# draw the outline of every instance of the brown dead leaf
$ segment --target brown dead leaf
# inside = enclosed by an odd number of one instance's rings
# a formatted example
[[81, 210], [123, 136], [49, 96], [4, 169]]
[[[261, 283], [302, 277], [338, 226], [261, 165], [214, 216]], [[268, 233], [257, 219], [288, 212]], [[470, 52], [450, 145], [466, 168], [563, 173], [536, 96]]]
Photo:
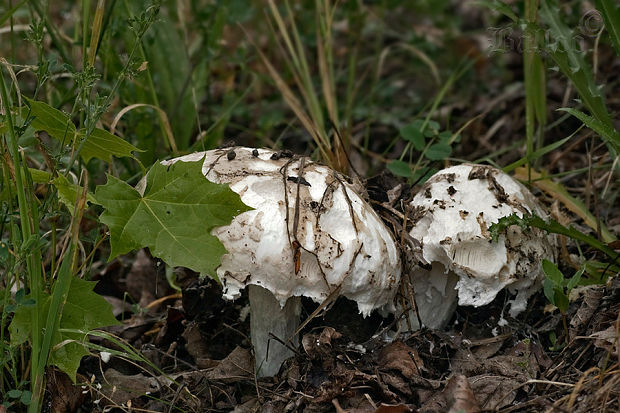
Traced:
[[538, 377], [541, 365], [546, 365], [548, 360], [544, 358], [542, 349], [538, 348], [539, 344], [531, 341], [522, 340], [516, 343], [513, 347], [502, 354], [488, 359], [480, 359], [468, 348], [463, 348], [457, 351], [453, 359], [452, 367], [452, 371], [470, 377], [476, 375], [486, 374], [495, 375], [506, 377], [516, 377], [524, 381], [532, 377]]
[[472, 351], [478, 359], [487, 359], [495, 355], [501, 349], [504, 344], [505, 340], [512, 336], [508, 334], [509, 335], [505, 335], [475, 340], [472, 344]]
[[[467, 376], [469, 384], [481, 408], [485, 410], [499, 409], [509, 405], [513, 402], [516, 396], [516, 390], [525, 382], [531, 378], [539, 377], [541, 369], [549, 367], [551, 362], [546, 356], [540, 344], [532, 340], [521, 340], [509, 349], [503, 350], [501, 354], [487, 359], [480, 358], [468, 348], [460, 348], [452, 359], [452, 371]], [[479, 353], [483, 355], [488, 352], [483, 351]]]
[[256, 398], [251, 398], [245, 402], [238, 404], [231, 413], [253, 413], [259, 411], [259, 410], [264, 411], [261, 407]]
[[418, 413], [432, 413], [447, 412], [447, 404], [442, 392], [438, 391], [432, 391], [425, 389], [417, 389], [418, 397], [421, 403]]
[[126, 320], [121, 324], [112, 326], [107, 329], [107, 331], [125, 340], [131, 344], [135, 344], [135, 342], [144, 338], [146, 333], [153, 325], [158, 320], [151, 317], [147, 317], [143, 314], [134, 314], [132, 317]]
[[407, 413], [412, 411], [408, 406], [401, 404], [398, 405], [394, 404], [382, 404], [378, 407], [372, 400], [368, 394], [358, 394], [354, 397], [343, 401], [345, 407], [341, 406], [339, 401], [336, 399], [332, 400], [332, 405], [334, 406], [336, 413]]
[[207, 371], [206, 378], [213, 380], [230, 381], [236, 381], [242, 378], [251, 378], [254, 374], [254, 363], [250, 352], [246, 349], [237, 346], [232, 352], [215, 367], [211, 370]]
[[326, 327], [318, 334], [313, 333], [305, 334], [302, 338], [302, 347], [317, 368], [320, 364], [322, 370], [325, 372], [329, 372], [334, 370], [336, 361], [336, 353], [332, 347], [332, 342], [342, 337], [343, 336], [332, 327]]
[[359, 389], [373, 388], [378, 399], [386, 403], [397, 403], [400, 399], [397, 395], [390, 390], [386, 385], [379, 380], [377, 376], [361, 372], [362, 371], [349, 369], [342, 363], [337, 363], [332, 371], [331, 370], [328, 378], [321, 383], [317, 392], [313, 395], [312, 404], [331, 403], [333, 399], [337, 398], [341, 400], [345, 398], [349, 400], [353, 399], [362, 395]]
[[616, 326], [612, 325], [607, 328], [607, 329], [590, 334], [589, 338], [595, 338], [594, 345], [599, 348], [601, 348], [613, 354], [617, 357], [620, 353], [620, 334], [617, 329]]
[[183, 323], [185, 319], [185, 313], [180, 309], [173, 307], [169, 307], [165, 310], [166, 316], [164, 323], [157, 323], [153, 330], [146, 333], [157, 332], [154, 340], [154, 344], [159, 347], [167, 348], [171, 345], [177, 345], [177, 341], [178, 337], [182, 332], [184, 328]]
[[484, 371], [483, 360], [479, 360], [470, 348], [460, 348], [454, 355], [452, 358], [452, 372], [459, 373], [468, 376], [480, 373]]
[[541, 343], [537, 342], [531, 342], [529, 348], [531, 352], [539, 366], [539, 370], [543, 371], [549, 369], [553, 364], [553, 360], [550, 359], [546, 353]]
[[133, 375], [126, 375], [114, 369], [111, 368], [105, 371], [103, 385], [101, 391], [104, 395], [104, 404], [112, 403], [119, 405], [127, 402], [143, 395], [156, 393], [160, 391], [161, 386], [157, 378], [153, 377], [148, 377], [140, 373]]
[[346, 412], [340, 405], [337, 399], [333, 399], [332, 401], [332, 405], [333, 405], [336, 412], [337, 413], [346, 413]]
[[86, 396], [80, 387], [73, 384], [70, 378], [63, 372], [53, 368], [46, 368], [46, 374], [47, 378], [46, 389], [50, 396], [50, 404], [49, 411], [52, 413], [68, 413], [76, 411], [82, 405], [85, 400]]
[[[138, 252], [130, 270], [126, 277], [126, 288], [128, 293], [137, 301], [141, 308], [145, 308], [156, 299], [170, 294], [173, 292], [166, 279], [164, 274], [160, 271], [156, 271], [156, 267], [152, 258], [143, 249]], [[162, 305], [148, 307], [150, 311], [156, 311]]]
[[461, 411], [467, 413], [476, 413], [480, 412], [480, 404], [478, 394], [471, 381], [461, 374], [456, 374], [450, 378], [445, 388], [441, 392], [418, 389], [418, 395], [422, 405], [418, 411], [420, 413], [446, 413], [444, 412], [455, 413]]
[[318, 359], [322, 359], [331, 354], [332, 341], [341, 338], [341, 334], [331, 327], [326, 327], [318, 334], [305, 334], [302, 339], [302, 346], [310, 358], [314, 360]]
[[208, 347], [205, 340], [201, 334], [199, 324], [194, 321], [188, 323], [183, 332], [182, 335], [186, 342], [185, 347], [188, 352], [195, 360], [198, 367], [202, 368], [199, 363], [199, 360], [208, 359]]
[[379, 373], [382, 381], [386, 384], [391, 388], [396, 390], [406, 396], [412, 396], [412, 384], [415, 385], [411, 380], [406, 379], [402, 377], [402, 375], [391, 372], [384, 373]]
[[401, 341], [396, 341], [384, 347], [380, 352], [378, 356], [378, 363], [380, 368], [386, 370], [395, 370], [400, 372], [405, 378], [410, 379], [420, 375], [419, 369], [423, 367], [423, 363], [416, 350], [408, 346]]
[[487, 374], [483, 374], [477, 376], [469, 377], [468, 380], [471, 388], [482, 408], [486, 411], [491, 410], [500, 409], [509, 405], [513, 402], [516, 396], [516, 390], [521, 383], [519, 380], [511, 378]]
[[332, 403], [332, 400], [341, 397], [351, 398], [354, 394], [349, 388], [355, 376], [355, 372], [338, 366], [331, 373], [328, 379], [322, 382], [318, 390], [311, 401], [313, 404]]
[[458, 374], [450, 378], [443, 392], [449, 409], [447, 413], [455, 413], [459, 412], [466, 413], [476, 413], [480, 412], [480, 407], [466, 377], [462, 375]]
[[577, 336], [582, 334], [598, 308], [605, 291], [602, 286], [589, 286], [579, 289], [583, 294], [583, 300], [579, 308], [573, 317], [571, 317], [569, 334], [571, 341]]

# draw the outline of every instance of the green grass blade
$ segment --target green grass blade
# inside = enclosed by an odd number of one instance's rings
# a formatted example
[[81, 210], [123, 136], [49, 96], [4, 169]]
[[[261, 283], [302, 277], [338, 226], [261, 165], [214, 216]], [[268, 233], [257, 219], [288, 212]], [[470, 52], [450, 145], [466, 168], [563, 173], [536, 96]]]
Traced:
[[15, 5], [1, 16], [0, 17], [0, 25], [4, 24], [7, 20], [9, 20], [14, 13], [28, 0], [22, 0]]
[[596, 7], [603, 17], [605, 25], [617, 55], [620, 56], [620, 6], [616, 0], [596, 0], [595, 3]]
[[[560, 11], [554, 2], [542, 1], [540, 13], [543, 20], [548, 24], [551, 37], [556, 42], [549, 45], [546, 50], [563, 73], [575, 87], [581, 100], [594, 119], [598, 121], [597, 126], [603, 125], [610, 130], [615, 130], [612, 119], [607, 108], [602, 91], [596, 84], [590, 67], [586, 62], [583, 55], [579, 49], [572, 32], [569, 28], [561, 19]], [[617, 158], [619, 149], [616, 138], [610, 140], [605, 138], [617, 134], [616, 130], [613, 134], [601, 135], [605, 141], [612, 158]], [[620, 166], [615, 169], [617, 174], [620, 174]]]
[[533, 160], [538, 159], [546, 154], [555, 150], [563, 145], [574, 136], [576, 132], [565, 138], [559, 140], [543, 147], [533, 152], [528, 156], [522, 158], [510, 164], [503, 168], [504, 172], [508, 173], [512, 171], [518, 167], [522, 166], [528, 162], [528, 158], [530, 161]]
[[552, 38], [556, 42], [548, 46], [548, 51], [562, 72], [571, 80], [578, 92], [584, 104], [593, 115], [602, 122], [611, 125], [611, 118], [606, 108], [602, 93], [596, 84], [589, 66], [586, 62], [575, 41], [572, 32], [568, 27], [561, 19], [560, 13], [558, 7], [551, 7], [547, 1], [541, 2], [541, 16], [548, 25]]
[[544, 174], [531, 170], [529, 174], [522, 168], [517, 168], [514, 177], [522, 181], [526, 181], [531, 177], [533, 184], [560, 202], [569, 210], [581, 218], [587, 226], [600, 233], [601, 239], [605, 242], [614, 242], [616, 238], [613, 233], [589, 211], [586, 205], [580, 200], [572, 196], [562, 185], [551, 180]]
[[[43, 377], [44, 371], [51, 348], [52, 338], [58, 328], [62, 312], [62, 306], [66, 298], [72, 279], [71, 264], [73, 256], [73, 243], [71, 243], [69, 249], [66, 253], [59, 270], [57, 279], [54, 285], [49, 310], [46, 321], [41, 347], [39, 363], [36, 367], [36, 373], [37, 377]], [[32, 331], [33, 336], [37, 333], [36, 329]]]
[[[15, 179], [22, 234], [22, 242], [30, 239], [33, 234], [38, 236], [38, 232], [34, 233], [30, 220], [33, 216], [26, 193], [22, 171], [21, 162], [22, 158], [18, 149], [17, 138], [12, 117], [11, 108], [2, 70], [0, 69], [0, 94], [4, 108], [5, 116], [9, 131], [8, 135], [7, 144], [11, 157], [15, 163]], [[39, 263], [40, 257], [39, 252], [35, 250], [32, 254], [28, 254], [26, 261], [32, 298], [36, 301], [31, 312], [31, 321], [33, 331], [39, 331], [38, 310], [40, 304], [39, 295], [41, 283], [41, 267]], [[40, 342], [38, 334], [32, 334], [32, 348], [31, 359], [33, 368], [31, 370], [31, 387], [33, 395], [33, 405], [40, 402], [42, 389], [41, 384], [37, 379], [34, 367], [39, 365], [39, 358]], [[27, 173], [27, 167], [24, 172]], [[36, 224], [38, 228], [38, 220]]]
[[542, 145], [543, 138], [542, 134], [546, 123], [546, 86], [545, 67], [541, 58], [538, 52], [538, 37], [540, 37], [540, 29], [537, 25], [538, 4], [538, 0], [525, 0], [525, 15], [526, 25], [523, 36], [524, 48], [523, 56], [524, 76], [526, 100], [525, 104], [526, 108], [526, 146], [528, 165], [531, 165], [536, 159], [533, 155], [535, 150], [539, 149]]

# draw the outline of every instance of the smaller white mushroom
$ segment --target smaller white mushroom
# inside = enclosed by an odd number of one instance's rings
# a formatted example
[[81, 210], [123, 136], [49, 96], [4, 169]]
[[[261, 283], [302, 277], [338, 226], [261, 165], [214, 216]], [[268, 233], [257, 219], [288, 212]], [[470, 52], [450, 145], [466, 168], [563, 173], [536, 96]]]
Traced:
[[276, 337], [290, 346], [297, 346], [298, 341], [294, 334], [299, 324], [301, 296], [306, 296], [319, 303], [337, 296], [344, 296], [357, 302], [359, 311], [365, 316], [378, 307], [390, 307], [400, 279], [400, 255], [390, 232], [370, 206], [356, 192], [342, 175], [307, 158], [270, 150], [237, 147], [197, 153], [164, 162], [193, 161], [204, 159], [203, 172], [209, 181], [228, 184], [252, 210], [237, 215], [229, 225], [215, 228], [212, 232], [223, 244], [227, 250], [216, 273], [222, 283], [225, 299], [239, 298], [241, 289], [249, 288], [251, 337], [256, 359], [257, 376], [270, 376], [276, 374], [284, 360], [294, 354], [271, 336]]
[[[414, 225], [409, 234], [421, 243], [421, 250], [414, 255], [420, 264], [411, 273], [419, 317], [424, 325], [431, 328], [442, 328], [450, 319], [457, 305], [467, 305], [478, 307], [490, 303], [504, 287], [517, 296], [510, 302], [510, 315], [514, 316], [523, 311], [531, 294], [539, 288], [544, 277], [541, 265], [543, 259], [554, 260], [555, 238], [536, 228], [525, 231], [516, 226], [510, 227], [506, 235], [500, 235], [498, 242], [492, 242], [488, 228], [502, 217], [516, 213], [520, 216], [532, 213], [544, 218], [546, 214], [528, 189], [503, 172], [490, 166], [464, 164], [445, 169], [432, 176], [414, 197], [410, 205]], [[412, 314], [410, 318], [414, 328], [419, 328], [417, 315]]]

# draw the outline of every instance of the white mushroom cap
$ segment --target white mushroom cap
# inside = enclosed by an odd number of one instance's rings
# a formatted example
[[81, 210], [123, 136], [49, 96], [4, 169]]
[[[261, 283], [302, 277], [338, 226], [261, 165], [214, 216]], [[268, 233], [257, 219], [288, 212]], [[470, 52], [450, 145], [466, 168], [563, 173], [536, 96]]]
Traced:
[[[554, 260], [555, 239], [542, 231], [533, 228], [525, 232], [516, 226], [510, 227], [506, 236], [501, 235], [496, 243], [492, 242], [488, 228], [502, 217], [515, 214], [533, 213], [544, 218], [546, 215], [529, 190], [506, 174], [490, 166], [464, 164], [445, 169], [432, 176], [415, 196], [410, 204], [413, 211], [414, 226], [409, 235], [421, 242], [421, 251], [417, 258], [424, 264], [432, 265], [431, 271], [418, 268], [413, 277], [417, 303], [423, 323], [436, 328], [443, 326], [449, 320], [452, 310], [436, 317], [437, 309], [427, 308], [431, 304], [436, 306], [438, 294], [446, 297], [445, 307], [454, 307], [451, 288], [457, 288], [459, 305], [481, 306], [490, 303], [504, 286], [517, 295], [511, 303], [510, 315], [514, 316], [523, 311], [530, 295], [539, 287], [544, 275], [541, 266], [542, 259]], [[445, 276], [440, 279], [428, 280], [432, 272], [434, 278], [443, 272]]]
[[[227, 251], [216, 273], [223, 284], [225, 298], [236, 299], [247, 285], [258, 285], [270, 291], [283, 308], [288, 298], [298, 296], [308, 297], [319, 303], [340, 287], [339, 294], [357, 302], [359, 311], [366, 317], [373, 309], [390, 305], [400, 280], [400, 257], [392, 235], [375, 212], [353, 189], [343, 176], [306, 158], [285, 156], [278, 159], [271, 159], [277, 153], [271, 150], [236, 147], [195, 153], [165, 162], [196, 161], [204, 158], [203, 173], [212, 182], [230, 184], [230, 188], [240, 195], [242, 202], [255, 209], [237, 215], [230, 225], [215, 228], [212, 233], [220, 239]], [[297, 274], [295, 253], [299, 254]], [[299, 243], [299, 248], [294, 250], [295, 241]], [[227, 156], [233, 150], [235, 155]]]

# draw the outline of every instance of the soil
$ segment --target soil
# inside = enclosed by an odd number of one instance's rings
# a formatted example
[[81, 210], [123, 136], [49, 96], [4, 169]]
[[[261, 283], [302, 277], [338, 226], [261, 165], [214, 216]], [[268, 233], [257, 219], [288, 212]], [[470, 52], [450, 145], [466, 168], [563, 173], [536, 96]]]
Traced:
[[[301, 345], [296, 356], [285, 363], [276, 377], [256, 379], [249, 338], [248, 302], [245, 295], [233, 303], [222, 299], [219, 284], [184, 270], [177, 270], [177, 281], [182, 289], [181, 295], [170, 287], [163, 274], [157, 272], [163, 267], [145, 251], [115, 262], [101, 270], [98, 289], [114, 306], [115, 312], [123, 324], [108, 330], [140, 352], [142, 360], [96, 354], [84, 359], [79, 371], [80, 387], [73, 386], [62, 372], [49, 369], [45, 409], [50, 412], [122, 411], [189, 412], [223, 411], [246, 412], [489, 412], [570, 412], [619, 411], [620, 386], [618, 329], [620, 325], [620, 280], [613, 278], [607, 284], [580, 288], [566, 313], [568, 336], [564, 334], [562, 315], [550, 307], [542, 292], [533, 297], [526, 313], [513, 320], [503, 312], [507, 294], [501, 294], [492, 304], [479, 308], [460, 307], [445, 330], [398, 331], [393, 314], [385, 318], [375, 312], [365, 319], [358, 314], [355, 303], [342, 298], [310, 320], [301, 333]], [[302, 319], [309, 317], [318, 306], [310, 300], [304, 300]], [[122, 351], [118, 343], [93, 338], [94, 343]], [[137, 304], [133, 306], [113, 296], [126, 291]]]

